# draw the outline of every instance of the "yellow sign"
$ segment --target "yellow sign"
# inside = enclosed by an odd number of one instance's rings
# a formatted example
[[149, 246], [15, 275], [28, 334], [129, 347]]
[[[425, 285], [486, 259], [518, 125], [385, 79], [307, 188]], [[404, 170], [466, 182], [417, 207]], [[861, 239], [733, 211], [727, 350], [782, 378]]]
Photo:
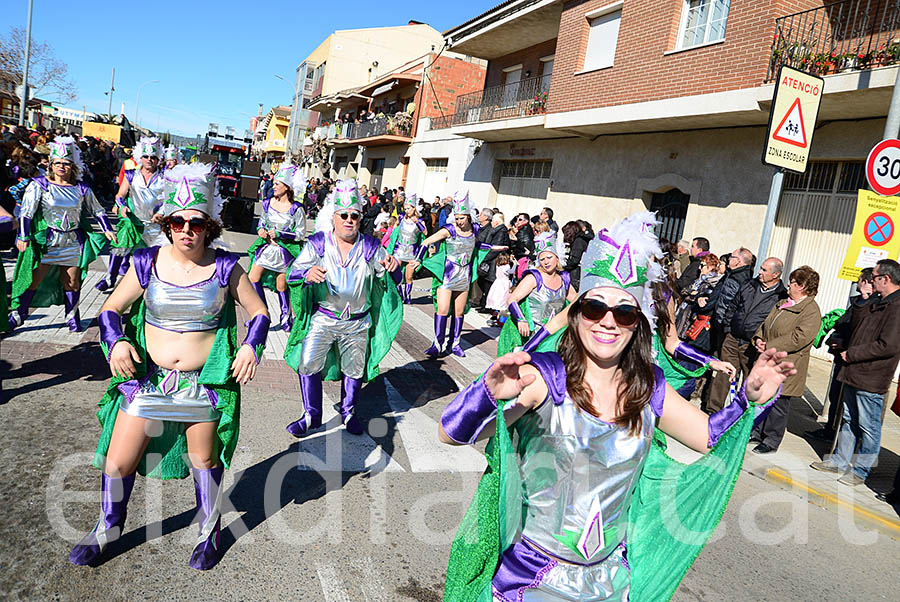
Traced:
[[84, 121], [82, 125], [82, 136], [91, 136], [103, 140], [107, 140], [118, 143], [120, 141], [121, 127], [116, 125], [91, 122]]
[[779, 70], [772, 106], [770, 112], [766, 144], [762, 158], [763, 163], [801, 173], [805, 172], [817, 116], [824, 88], [824, 80], [806, 73], [783, 65]]
[[900, 223], [900, 196], [884, 197], [868, 190], [859, 190], [855, 221], [850, 243], [838, 277], [845, 280], [856, 281], [863, 268], [872, 267], [881, 259], [897, 259], [900, 254], [900, 234], [896, 231]]

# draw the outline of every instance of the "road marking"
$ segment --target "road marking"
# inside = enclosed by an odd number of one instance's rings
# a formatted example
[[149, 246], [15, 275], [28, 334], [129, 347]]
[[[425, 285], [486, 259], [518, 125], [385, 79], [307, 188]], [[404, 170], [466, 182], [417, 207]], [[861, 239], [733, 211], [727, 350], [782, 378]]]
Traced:
[[412, 406], [386, 378], [384, 382], [387, 399], [399, 434], [413, 473], [430, 472], [483, 472], [486, 466], [485, 458], [471, 446], [452, 446], [441, 443], [438, 439], [438, 423], [421, 410]]
[[319, 471], [368, 472], [374, 473], [385, 472], [406, 472], [402, 465], [389, 456], [367, 433], [357, 436], [348, 433], [342, 425], [339, 413], [334, 409], [332, 401], [327, 395], [323, 395], [323, 427], [312, 434], [299, 440], [299, 450], [301, 454], [297, 469], [305, 471]]
[[323, 598], [324, 602], [350, 602], [350, 599], [345, 590], [342, 583], [338, 577], [337, 569], [332, 564], [317, 564], [316, 572], [322, 589]]

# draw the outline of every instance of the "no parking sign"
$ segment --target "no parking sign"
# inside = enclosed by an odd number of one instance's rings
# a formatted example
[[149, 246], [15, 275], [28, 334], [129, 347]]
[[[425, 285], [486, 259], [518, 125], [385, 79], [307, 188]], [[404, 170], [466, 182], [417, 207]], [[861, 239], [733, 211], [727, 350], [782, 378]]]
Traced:
[[862, 269], [873, 266], [881, 259], [897, 259], [900, 254], [900, 237], [896, 232], [897, 224], [900, 219], [900, 197], [894, 196], [885, 197], [866, 190], [859, 190], [856, 217], [850, 243], [838, 276], [839, 278], [853, 281], [857, 280]]

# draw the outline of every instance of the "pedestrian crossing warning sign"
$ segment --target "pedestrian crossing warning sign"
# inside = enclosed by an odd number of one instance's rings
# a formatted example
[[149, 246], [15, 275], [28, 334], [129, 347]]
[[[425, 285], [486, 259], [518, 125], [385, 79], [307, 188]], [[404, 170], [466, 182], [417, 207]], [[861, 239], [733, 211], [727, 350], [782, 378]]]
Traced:
[[823, 79], [787, 66], [782, 66], [779, 70], [769, 117], [767, 137], [762, 159], [763, 163], [801, 173], [805, 172], [808, 160], [815, 125], [824, 87]]
[[808, 144], [800, 99], [797, 97], [787, 113], [782, 119], [772, 136], [774, 140], [797, 146], [801, 148], [806, 148]]

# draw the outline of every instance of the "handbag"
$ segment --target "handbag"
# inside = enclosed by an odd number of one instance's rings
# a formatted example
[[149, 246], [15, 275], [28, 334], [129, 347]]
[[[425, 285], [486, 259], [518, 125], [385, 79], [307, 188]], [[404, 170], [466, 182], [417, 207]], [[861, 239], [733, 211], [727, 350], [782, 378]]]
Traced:
[[899, 416], [900, 416], [900, 394], [899, 392], [896, 396], [895, 394], [895, 399], [891, 407], [891, 411], [895, 414]]
[[480, 264], [477, 269], [477, 273], [479, 277], [487, 277], [490, 272], [490, 263], [486, 261]]
[[693, 323], [686, 333], [686, 338], [692, 341], [695, 341], [702, 331], [709, 328], [709, 324], [711, 315], [698, 315]]

